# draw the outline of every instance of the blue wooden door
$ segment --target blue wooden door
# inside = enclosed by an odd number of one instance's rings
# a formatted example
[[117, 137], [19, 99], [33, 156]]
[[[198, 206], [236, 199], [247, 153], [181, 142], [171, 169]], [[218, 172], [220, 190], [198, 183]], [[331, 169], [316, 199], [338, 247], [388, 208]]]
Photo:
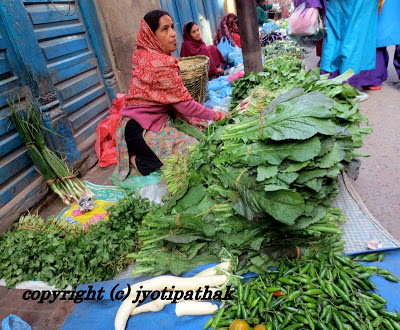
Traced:
[[8, 101], [19, 99], [22, 103], [29, 103], [32, 97], [21, 68], [17, 60], [2, 20], [0, 19], [0, 208], [10, 201], [14, 196], [20, 192], [38, 176], [28, 154], [27, 150], [23, 144], [21, 139], [12, 124], [9, 118], [9, 114]]
[[98, 122], [105, 117], [110, 106], [110, 99], [91, 44], [78, 6], [75, 6], [75, 1], [45, 0], [25, 0], [23, 2], [30, 19], [38, 43], [42, 50], [47, 63], [47, 67], [54, 84], [63, 112], [67, 115], [77, 146], [81, 144], [95, 132]]

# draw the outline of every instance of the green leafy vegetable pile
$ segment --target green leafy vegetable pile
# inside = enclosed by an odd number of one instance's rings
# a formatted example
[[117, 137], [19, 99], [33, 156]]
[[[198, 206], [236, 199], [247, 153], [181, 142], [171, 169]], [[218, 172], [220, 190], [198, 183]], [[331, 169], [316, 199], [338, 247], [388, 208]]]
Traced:
[[71, 225], [66, 222], [53, 220], [46, 222], [37, 215], [28, 215], [21, 218], [15, 229], [6, 233], [0, 237], [0, 278], [4, 278], [8, 287], [13, 287], [19, 282], [36, 279], [43, 281], [58, 288], [63, 289], [70, 285], [74, 287], [79, 284], [101, 281], [111, 279], [132, 260], [126, 258], [127, 254], [136, 250], [137, 229], [138, 221], [148, 212], [150, 205], [148, 200], [140, 200], [135, 197], [128, 197], [112, 208], [108, 221], [101, 221], [93, 225], [87, 230], [77, 225]]
[[302, 75], [303, 87], [281, 94], [264, 109], [257, 118], [239, 114], [209, 127], [203, 140], [186, 159], [178, 156], [169, 159], [163, 169], [163, 176], [173, 197], [163, 207], [149, 214], [144, 218], [138, 234], [142, 244], [139, 252], [129, 255], [141, 264], [134, 273], [160, 274], [168, 272], [178, 275], [198, 265], [218, 261], [218, 257], [230, 254], [240, 259], [239, 273], [251, 270], [258, 273], [277, 262], [270, 256], [297, 252], [303, 254], [332, 249], [339, 252], [343, 250], [342, 231], [337, 224], [344, 220], [339, 210], [329, 208], [339, 191], [337, 177], [344, 167], [356, 154], [355, 149], [361, 145], [363, 136], [371, 131], [369, 127], [359, 127], [364, 117], [359, 113], [353, 90], [350, 86], [341, 84], [343, 77], [330, 81], [316, 72]]

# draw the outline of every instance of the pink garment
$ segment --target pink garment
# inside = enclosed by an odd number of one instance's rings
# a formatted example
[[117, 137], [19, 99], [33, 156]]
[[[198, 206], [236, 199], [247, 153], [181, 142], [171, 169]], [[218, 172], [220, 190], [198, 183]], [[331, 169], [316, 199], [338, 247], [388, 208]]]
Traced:
[[216, 112], [204, 106], [193, 100], [189, 100], [168, 105], [154, 106], [138, 105], [134, 106], [130, 105], [120, 110], [121, 115], [131, 118], [140, 124], [142, 128], [154, 132], [158, 132], [166, 122], [168, 119], [168, 113], [170, 110], [174, 110], [183, 115], [189, 117], [194, 117], [209, 120], [213, 120]]

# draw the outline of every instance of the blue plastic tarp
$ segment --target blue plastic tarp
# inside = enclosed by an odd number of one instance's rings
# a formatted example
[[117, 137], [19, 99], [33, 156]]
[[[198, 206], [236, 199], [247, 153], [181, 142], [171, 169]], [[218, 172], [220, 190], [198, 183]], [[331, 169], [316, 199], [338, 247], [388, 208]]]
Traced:
[[[132, 284], [148, 279], [142, 277], [133, 279], [115, 280], [78, 286], [77, 290], [87, 290], [89, 285], [92, 285], [94, 290], [104, 289], [104, 299], [97, 301], [85, 301], [76, 305], [76, 309], [71, 313], [61, 328], [64, 330], [75, 329], [83, 329], [87, 330], [94, 329], [113, 329], [115, 316], [121, 303], [120, 301], [112, 301], [110, 298], [110, 291], [118, 284], [117, 291], [125, 288], [127, 283]], [[175, 314], [175, 304], [169, 304], [162, 311], [155, 313], [147, 313], [136, 315], [128, 320], [126, 329], [139, 329], [143, 330], [164, 329], [178, 329], [193, 330], [202, 329], [204, 325], [210, 317], [210, 315], [200, 316], [184, 316], [178, 318]], [[387, 300], [387, 309], [392, 311], [396, 310], [400, 311], [400, 283], [391, 282], [382, 277], [374, 275], [370, 278], [377, 286], [379, 290], [379, 294]], [[386, 253], [385, 260], [379, 263], [380, 267], [388, 270], [397, 277], [400, 277], [400, 248], [383, 251]], [[213, 265], [206, 265], [198, 267], [184, 275], [186, 278], [192, 276], [204, 269]], [[245, 278], [253, 276], [256, 274], [246, 274]], [[369, 265], [376, 265], [378, 262], [366, 263]]]

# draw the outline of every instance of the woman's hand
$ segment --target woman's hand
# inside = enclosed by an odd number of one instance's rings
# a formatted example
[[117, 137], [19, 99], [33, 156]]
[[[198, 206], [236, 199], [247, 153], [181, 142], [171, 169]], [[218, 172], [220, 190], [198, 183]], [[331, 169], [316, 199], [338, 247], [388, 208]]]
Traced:
[[203, 130], [207, 127], [207, 124], [202, 121], [200, 122], [191, 120], [190, 123], [193, 126], [198, 129], [202, 131]]
[[218, 67], [216, 73], [217, 76], [222, 76], [224, 74], [224, 70], [222, 68]]
[[230, 115], [229, 113], [221, 112], [216, 112], [214, 117], [214, 121], [219, 121], [225, 118], [225, 117], [229, 117]]

